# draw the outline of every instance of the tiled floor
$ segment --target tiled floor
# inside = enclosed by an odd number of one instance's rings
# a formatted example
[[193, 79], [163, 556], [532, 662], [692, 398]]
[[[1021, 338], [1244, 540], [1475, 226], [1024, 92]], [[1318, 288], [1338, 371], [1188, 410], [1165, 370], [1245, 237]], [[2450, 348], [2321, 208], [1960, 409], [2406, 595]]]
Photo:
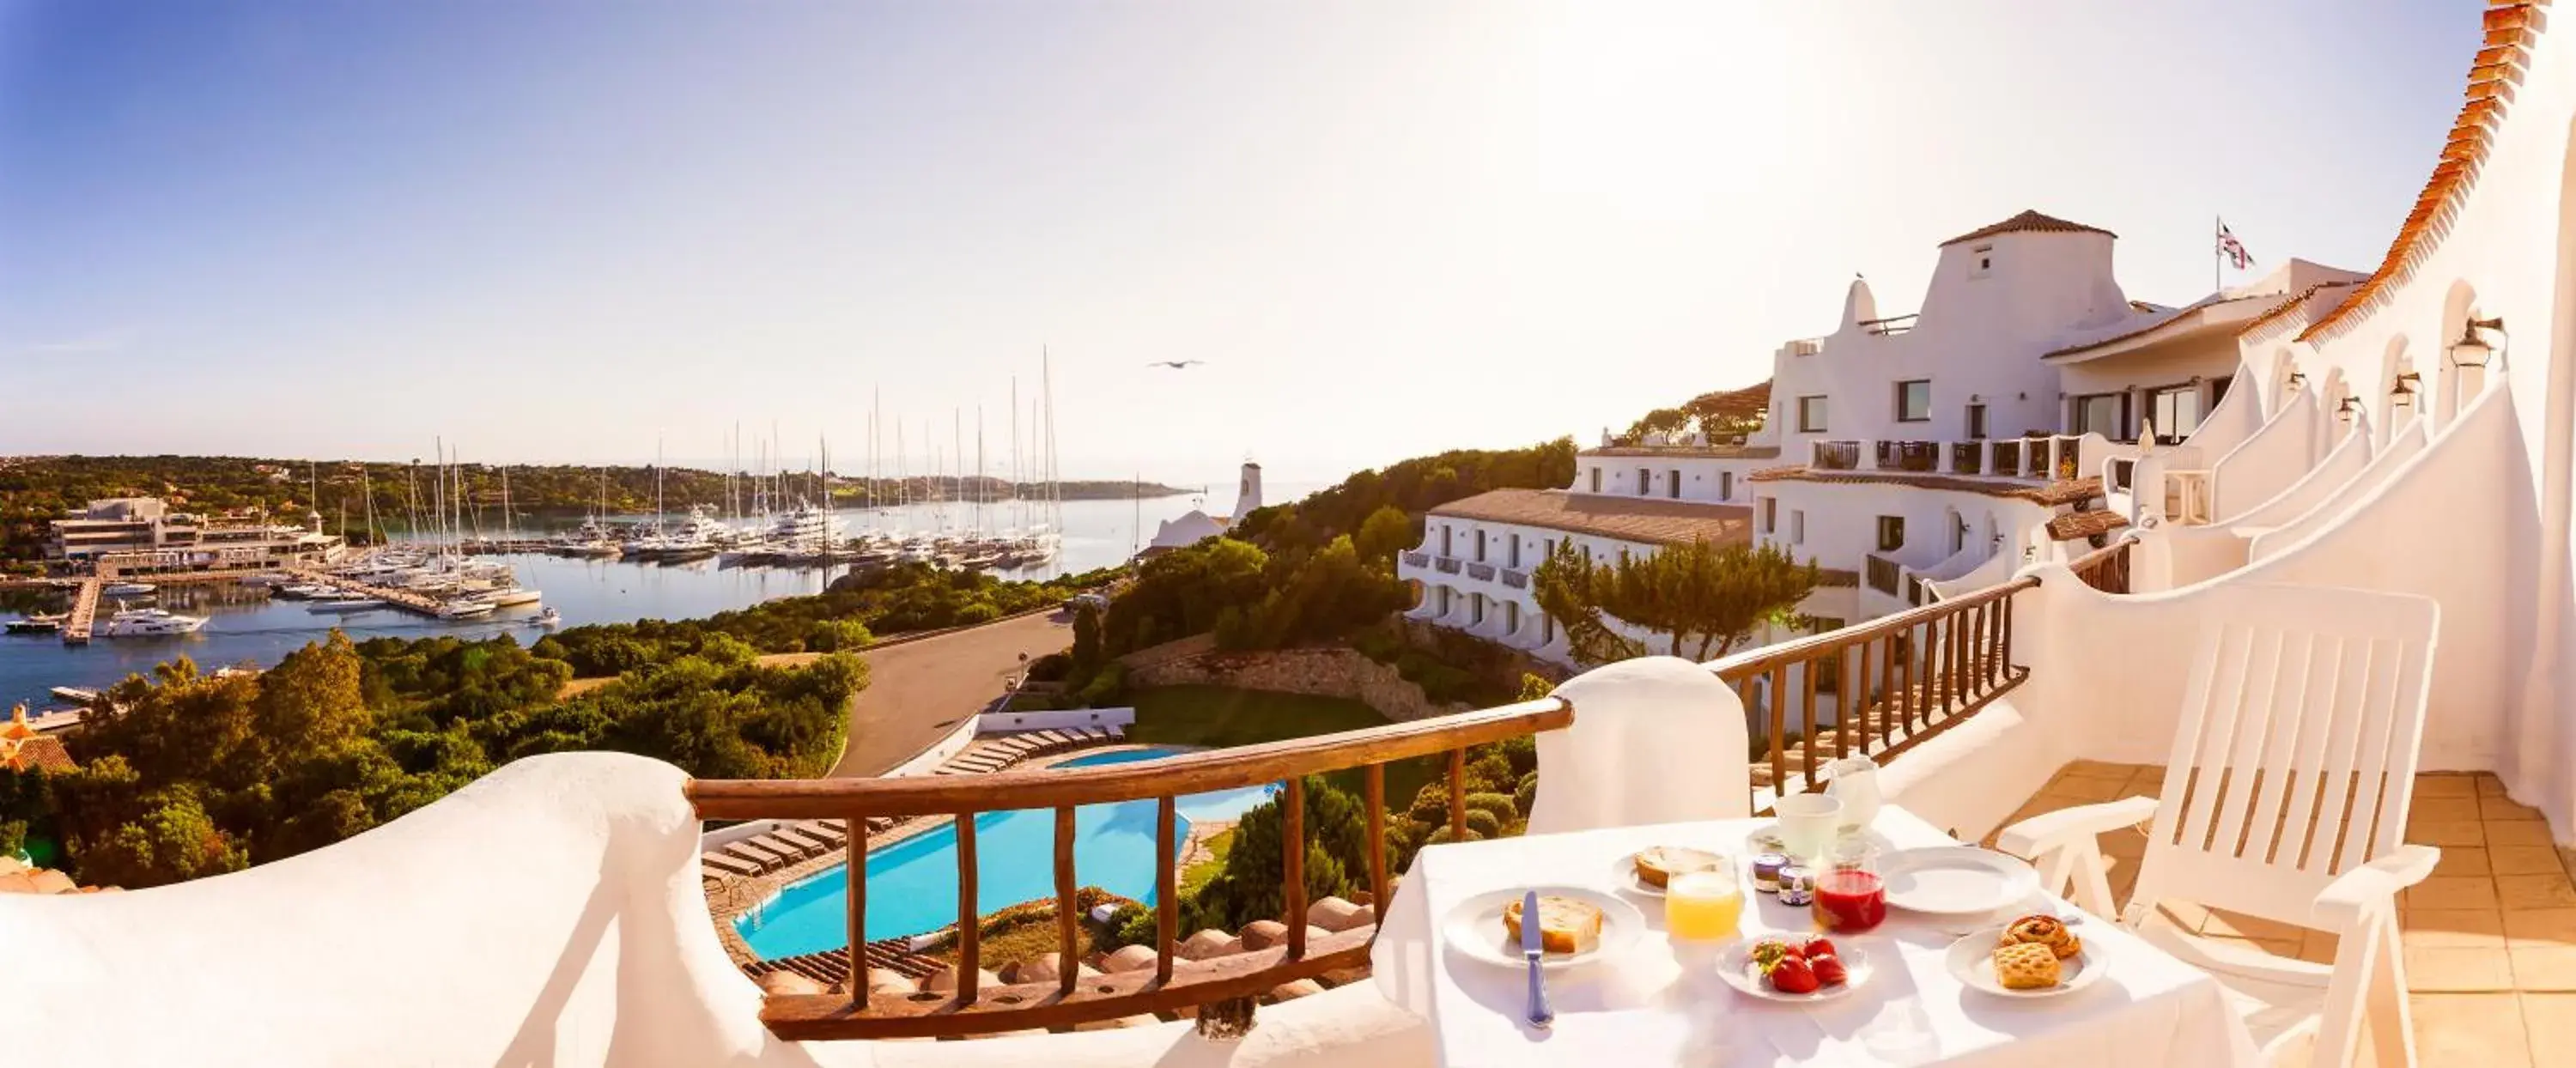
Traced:
[[[2570, 856], [2555, 848], [2537, 811], [2510, 801], [2495, 776], [2481, 773], [2429, 773], [2418, 776], [2406, 840], [2442, 848], [2440, 868], [2401, 901], [2404, 953], [2420, 1063], [2433, 1068], [2532, 1068], [2576, 1064], [2576, 881], [2571, 881]], [[2013, 819], [2128, 796], [2158, 796], [2166, 776], [2162, 767], [2078, 762], [2063, 769]], [[2153, 922], [2171, 922], [2208, 937], [2240, 941], [2276, 954], [2331, 961], [2333, 937], [2306, 929], [2183, 904], [2169, 904]], [[2102, 835], [2115, 895], [2126, 907], [2146, 841], [2142, 830]]]

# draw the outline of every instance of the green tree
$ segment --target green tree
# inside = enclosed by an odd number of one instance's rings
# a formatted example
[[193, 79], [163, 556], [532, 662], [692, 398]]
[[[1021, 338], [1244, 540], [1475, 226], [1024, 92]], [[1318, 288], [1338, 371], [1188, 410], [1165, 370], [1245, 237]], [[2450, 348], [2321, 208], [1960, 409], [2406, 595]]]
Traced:
[[1356, 538], [1356, 547], [1361, 558], [1373, 564], [1391, 567], [1398, 554], [1418, 543], [1420, 538], [1413, 519], [1401, 509], [1391, 504], [1377, 508], [1362, 524]]
[[[1301, 922], [1303, 917], [1285, 917], [1285, 855], [1284, 796], [1247, 810], [1238, 823], [1222, 869], [1203, 886], [1190, 904], [1187, 927], [1233, 930], [1261, 918]], [[1370, 878], [1365, 808], [1357, 798], [1312, 775], [1303, 780], [1305, 852], [1303, 873], [1309, 902], [1328, 896], [1348, 897], [1367, 886]]]
[[1815, 564], [1800, 564], [1777, 546], [1720, 545], [1696, 540], [1645, 555], [1622, 553], [1615, 562], [1587, 566], [1563, 547], [1540, 568], [1538, 599], [1566, 628], [1580, 658], [1594, 663], [1639, 651], [1640, 644], [1610, 630], [1604, 616], [1667, 635], [1668, 654], [1704, 660], [1727, 653], [1763, 621], [1785, 618], [1815, 588], [1820, 576]]
[[1103, 653], [1102, 621], [1099, 609], [1093, 604], [1087, 602], [1076, 606], [1072, 628], [1073, 632], [1069, 668], [1066, 677], [1075, 689], [1087, 683], [1100, 667]]

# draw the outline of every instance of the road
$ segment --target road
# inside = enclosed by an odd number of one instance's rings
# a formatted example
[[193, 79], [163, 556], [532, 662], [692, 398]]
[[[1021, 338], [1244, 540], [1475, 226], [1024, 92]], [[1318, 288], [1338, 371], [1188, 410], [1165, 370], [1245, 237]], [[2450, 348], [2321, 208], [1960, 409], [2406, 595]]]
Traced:
[[853, 701], [847, 751], [831, 773], [833, 777], [878, 776], [926, 748], [1002, 693], [1005, 679], [1019, 668], [1023, 660], [1070, 648], [1071, 616], [1064, 613], [1044, 613], [1017, 618], [937, 637], [866, 651], [862, 655], [870, 667], [870, 683]]

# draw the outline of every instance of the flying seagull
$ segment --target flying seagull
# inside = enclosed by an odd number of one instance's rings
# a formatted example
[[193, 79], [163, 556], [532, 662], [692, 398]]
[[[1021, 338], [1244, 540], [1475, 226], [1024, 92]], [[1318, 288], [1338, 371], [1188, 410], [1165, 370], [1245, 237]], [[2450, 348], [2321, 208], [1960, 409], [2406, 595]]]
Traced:
[[1185, 369], [1190, 366], [1202, 364], [1204, 361], [1193, 359], [1177, 361], [1152, 361], [1145, 365], [1149, 367], [1166, 367], [1174, 369]]

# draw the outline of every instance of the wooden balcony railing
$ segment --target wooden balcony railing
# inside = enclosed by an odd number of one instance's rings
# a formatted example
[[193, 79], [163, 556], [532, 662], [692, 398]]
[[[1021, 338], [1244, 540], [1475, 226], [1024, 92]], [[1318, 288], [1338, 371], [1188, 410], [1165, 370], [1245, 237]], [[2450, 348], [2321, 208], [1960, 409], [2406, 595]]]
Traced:
[[1865, 754], [1885, 762], [1973, 714], [2026, 679], [2029, 669], [2010, 663], [2014, 596], [2039, 584], [2035, 578], [2024, 578], [1865, 623], [1724, 659], [1709, 667], [1740, 694], [1748, 717], [1748, 736], [1756, 741], [1751, 778], [1756, 809], [1767, 810], [1769, 797], [1821, 789], [1818, 767], [1840, 756]]
[[1859, 441], [1819, 441], [1812, 444], [1811, 465], [1819, 470], [1853, 470], [1859, 467], [1861, 454]]
[[1408, 566], [1419, 568], [1429, 566], [1431, 557], [1426, 552], [1408, 551], [1403, 554], [1403, 562]]
[[1952, 472], [1960, 474], [1974, 475], [1982, 473], [1985, 443], [1980, 441], [1956, 442], [1952, 447]]
[[1893, 596], [1899, 594], [1901, 566], [1896, 562], [1876, 555], [1865, 556], [1866, 582], [1871, 589]]
[[1457, 574], [1461, 569], [1461, 561], [1453, 557], [1442, 556], [1435, 559], [1434, 564], [1437, 571], [1444, 574]]
[[2092, 552], [2069, 563], [2069, 568], [2079, 580], [2099, 591], [2117, 594], [2130, 594], [2131, 542], [2124, 540]]
[[1530, 578], [1526, 572], [1515, 569], [1505, 569], [1500, 574], [1501, 581], [1509, 588], [1520, 589], [1527, 588]]
[[1465, 566], [1469, 577], [1481, 581], [1490, 581], [1495, 577], [1496, 568], [1490, 564], [1470, 562]]
[[[1450, 833], [1463, 839], [1466, 827], [1465, 758], [1467, 747], [1567, 727], [1575, 710], [1560, 698], [1545, 699], [1401, 724], [1120, 765], [969, 776], [779, 780], [692, 780], [684, 789], [701, 819], [838, 818], [847, 820], [847, 924], [852, 962], [865, 960], [867, 817], [953, 815], [959, 871], [957, 990], [871, 997], [865, 974], [851, 974], [841, 993], [771, 995], [764, 1001], [761, 1020], [779, 1038], [793, 1040], [962, 1036], [1059, 1027], [1197, 1007], [1202, 1030], [1248, 1024], [1253, 998], [1281, 984], [1367, 964], [1375, 924], [1311, 940], [1307, 932], [1303, 776], [1363, 767], [1371, 900], [1379, 910], [1389, 899], [1383, 766], [1390, 761], [1447, 752]], [[1182, 795], [1282, 783], [1284, 944], [1178, 967], [1177, 798]], [[980, 986], [975, 814], [982, 811], [1054, 808], [1053, 866], [1062, 967], [1060, 979], [987, 988]], [[1074, 849], [1076, 806], [1149, 799], [1157, 801], [1156, 967], [1102, 976], [1082, 974]]]

